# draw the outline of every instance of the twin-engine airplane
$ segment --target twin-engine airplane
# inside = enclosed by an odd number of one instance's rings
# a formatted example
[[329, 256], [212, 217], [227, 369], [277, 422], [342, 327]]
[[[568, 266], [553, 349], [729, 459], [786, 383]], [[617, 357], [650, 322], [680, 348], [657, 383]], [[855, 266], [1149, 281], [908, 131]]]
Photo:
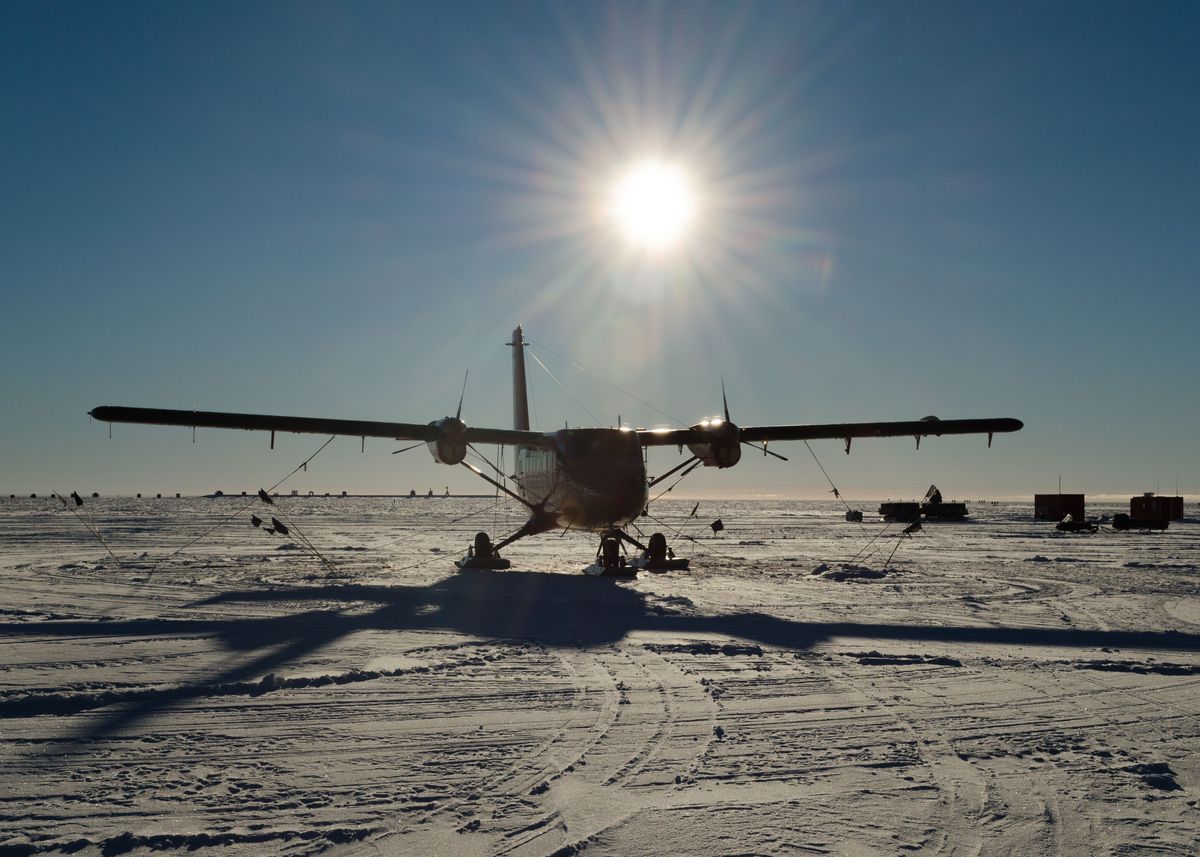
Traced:
[[[942, 420], [932, 417], [910, 421], [740, 427], [731, 422], [723, 391], [724, 414], [684, 429], [568, 428], [546, 433], [529, 430], [523, 330], [518, 325], [513, 333], [513, 429], [469, 427], [461, 419], [462, 399], [456, 415], [421, 424], [106, 406], [95, 407], [89, 414], [99, 421], [267, 431], [283, 432], [372, 437], [425, 442], [438, 463], [464, 466], [529, 509], [531, 517], [520, 529], [495, 544], [486, 533], [478, 533], [466, 556], [455, 563], [460, 568], [509, 568], [498, 552], [518, 539], [556, 529], [588, 530], [602, 534], [596, 563], [584, 571], [613, 576], [634, 574], [639, 567], [654, 571], [687, 568], [687, 559], [675, 558], [662, 533], [654, 533], [645, 546], [627, 533], [626, 528], [647, 509], [650, 488], [679, 471], [685, 475], [697, 466], [728, 468], [740, 462], [743, 444], [783, 459], [766, 448], [771, 441], [843, 439], [848, 454], [852, 438], [904, 436], [916, 437], [956, 434], [987, 434], [989, 447], [994, 433], [1018, 431], [1024, 423], [1014, 418]], [[514, 446], [516, 450], [515, 491], [465, 460], [468, 448], [477, 443]], [[645, 449], [652, 446], [688, 447], [691, 457], [655, 479], [647, 479]], [[627, 563], [621, 552], [621, 542], [627, 542], [643, 552]]]

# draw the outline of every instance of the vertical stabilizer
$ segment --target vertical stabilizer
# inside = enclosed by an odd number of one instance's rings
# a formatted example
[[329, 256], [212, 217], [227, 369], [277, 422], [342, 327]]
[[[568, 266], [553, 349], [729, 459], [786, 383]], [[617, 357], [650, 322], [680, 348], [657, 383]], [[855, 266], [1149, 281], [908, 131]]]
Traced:
[[513, 427], [517, 430], [529, 430], [529, 420], [524, 353], [525, 346], [522, 327], [518, 325], [513, 331], [512, 340], [509, 344], [513, 349]]

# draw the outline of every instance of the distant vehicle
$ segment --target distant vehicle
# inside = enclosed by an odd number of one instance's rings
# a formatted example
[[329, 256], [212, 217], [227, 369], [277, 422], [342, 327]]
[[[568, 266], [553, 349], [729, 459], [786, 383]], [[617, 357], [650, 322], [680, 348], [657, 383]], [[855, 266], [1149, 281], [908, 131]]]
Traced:
[[1118, 513], [1113, 516], [1112, 525], [1113, 529], [1124, 531], [1135, 530], [1142, 531], [1157, 530], [1164, 531], [1169, 527], [1170, 521], [1166, 518], [1133, 518], [1129, 515], [1124, 513]]
[[958, 501], [944, 501], [941, 493], [935, 485], [931, 485], [925, 496], [924, 501], [921, 505], [921, 514], [928, 519], [941, 519], [960, 520], [966, 518], [969, 513], [965, 503]]
[[1098, 524], [1084, 520], [1075, 520], [1071, 514], [1067, 514], [1056, 526], [1057, 530], [1064, 532], [1081, 533], [1094, 533], [1098, 532], [1099, 528]]
[[[531, 517], [519, 529], [494, 544], [485, 532], [477, 535], [469, 553], [455, 564], [460, 568], [507, 568], [511, 564], [498, 553], [516, 540], [557, 529], [586, 530], [601, 534], [599, 562], [612, 573], [625, 573], [606, 540], [628, 543], [643, 552], [626, 564], [655, 571], [686, 567], [686, 560], [676, 559], [661, 533], [651, 535], [648, 547], [630, 535], [625, 528], [646, 510], [650, 489], [682, 469], [684, 477], [698, 466], [726, 469], [739, 463], [743, 446], [784, 459], [766, 447], [773, 441], [843, 439], [848, 454], [852, 438], [906, 436], [919, 440], [929, 435], [987, 434], [989, 447], [993, 434], [1020, 430], [1024, 423], [1014, 418], [940, 420], [934, 417], [908, 421], [739, 427], [732, 420], [722, 384], [723, 413], [682, 429], [566, 428], [551, 432], [530, 431], [529, 424], [523, 329], [518, 325], [513, 336], [513, 429], [469, 427], [461, 419], [462, 397], [456, 415], [421, 424], [109, 406], [98, 406], [89, 413], [98, 421], [265, 431], [274, 432], [311, 433], [425, 442], [437, 463], [463, 466], [528, 508]], [[474, 443], [515, 446], [515, 490], [464, 459]], [[687, 447], [691, 457], [657, 477], [648, 478], [642, 451], [651, 446]]]
[[915, 501], [889, 501], [881, 503], [878, 512], [886, 521], [909, 522], [919, 520], [921, 516], [920, 504]]

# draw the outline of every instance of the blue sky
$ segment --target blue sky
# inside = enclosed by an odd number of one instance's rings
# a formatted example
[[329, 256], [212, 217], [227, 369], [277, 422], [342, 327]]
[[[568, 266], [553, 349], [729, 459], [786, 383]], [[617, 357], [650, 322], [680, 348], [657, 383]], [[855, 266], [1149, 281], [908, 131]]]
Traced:
[[[688, 423], [718, 410], [723, 373], [735, 420], [747, 424], [973, 416], [1020, 416], [1028, 428], [986, 450], [982, 438], [860, 441], [846, 458], [835, 441], [813, 446], [847, 495], [919, 495], [931, 481], [953, 496], [1023, 496], [1056, 488], [1112, 494], [1155, 489], [1200, 494], [1196, 270], [1200, 267], [1199, 62], [1200, 8], [1193, 3], [333, 4], [325, 3], [7, 3], [0, 10], [0, 290], [1, 493], [230, 491], [272, 483], [322, 442], [316, 437], [281, 437], [273, 453], [260, 435], [162, 429], [90, 424], [86, 410], [103, 403], [425, 422], [453, 411], [464, 371], [471, 370], [464, 417], [478, 425], [509, 425], [508, 333], [519, 320], [566, 391], [533, 363], [530, 374], [540, 428], [607, 422], [658, 424], [665, 418], [553, 356], [555, 351]], [[649, 261], [630, 251], [596, 214], [599, 196], [620, 168], [650, 154], [686, 164], [703, 196], [697, 232], [676, 253]], [[393, 458], [386, 442], [336, 441], [294, 488], [323, 491], [477, 490], [467, 472], [437, 467], [422, 450]], [[801, 444], [787, 464], [750, 457], [732, 471], [699, 473], [683, 486], [697, 493], [822, 495], [826, 484]], [[651, 470], [675, 464], [674, 452], [655, 452]]]

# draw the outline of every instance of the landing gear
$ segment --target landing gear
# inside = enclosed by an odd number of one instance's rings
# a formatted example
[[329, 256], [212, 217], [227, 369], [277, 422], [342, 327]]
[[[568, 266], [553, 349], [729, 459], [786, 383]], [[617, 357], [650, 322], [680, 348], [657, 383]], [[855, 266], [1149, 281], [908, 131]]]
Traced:
[[[688, 568], [689, 560], [682, 558], [677, 558], [667, 545], [666, 540], [662, 533], [653, 533], [647, 545], [643, 545], [621, 530], [613, 529], [603, 533], [597, 555], [596, 562], [584, 569], [584, 573], [597, 576], [622, 577], [634, 577], [640, 569], [662, 574], [671, 570], [683, 570]], [[627, 559], [622, 550], [622, 540], [643, 551], [639, 556]]]
[[619, 530], [610, 530], [602, 535], [595, 562], [584, 569], [584, 573], [595, 576], [618, 577], [636, 577], [636, 568], [627, 562], [620, 543], [622, 537], [629, 538]]
[[500, 556], [500, 550], [520, 539], [548, 531], [555, 527], [555, 519], [538, 509], [532, 517], [517, 531], [498, 542], [492, 543], [486, 531], [477, 533], [471, 547], [463, 558], [454, 562], [460, 570], [473, 569], [509, 569], [512, 563]]
[[[584, 573], [595, 576], [634, 578], [640, 569], [657, 573], [688, 568], [689, 560], [675, 556], [662, 533], [652, 533], [647, 545], [642, 544], [621, 529], [611, 528], [602, 534], [594, 563], [583, 569]], [[500, 550], [521, 538], [551, 529], [554, 523], [547, 517], [535, 516], [516, 532], [494, 544], [486, 532], [477, 533], [465, 556], [454, 562], [459, 570], [481, 569], [509, 569], [512, 563], [500, 556]], [[627, 557], [624, 542], [641, 551], [637, 556]]]
[[637, 568], [657, 573], [662, 573], [672, 570], [686, 570], [689, 565], [689, 560], [685, 558], [678, 558], [668, 546], [664, 535], [660, 532], [656, 532], [651, 535], [648, 545], [641, 556], [632, 560], [632, 564]]
[[475, 537], [472, 546], [468, 548], [467, 554], [461, 559], [455, 561], [455, 565], [461, 570], [468, 569], [508, 569], [512, 565], [509, 561], [500, 557], [498, 551], [498, 546], [494, 545], [486, 532], [478, 532]]

